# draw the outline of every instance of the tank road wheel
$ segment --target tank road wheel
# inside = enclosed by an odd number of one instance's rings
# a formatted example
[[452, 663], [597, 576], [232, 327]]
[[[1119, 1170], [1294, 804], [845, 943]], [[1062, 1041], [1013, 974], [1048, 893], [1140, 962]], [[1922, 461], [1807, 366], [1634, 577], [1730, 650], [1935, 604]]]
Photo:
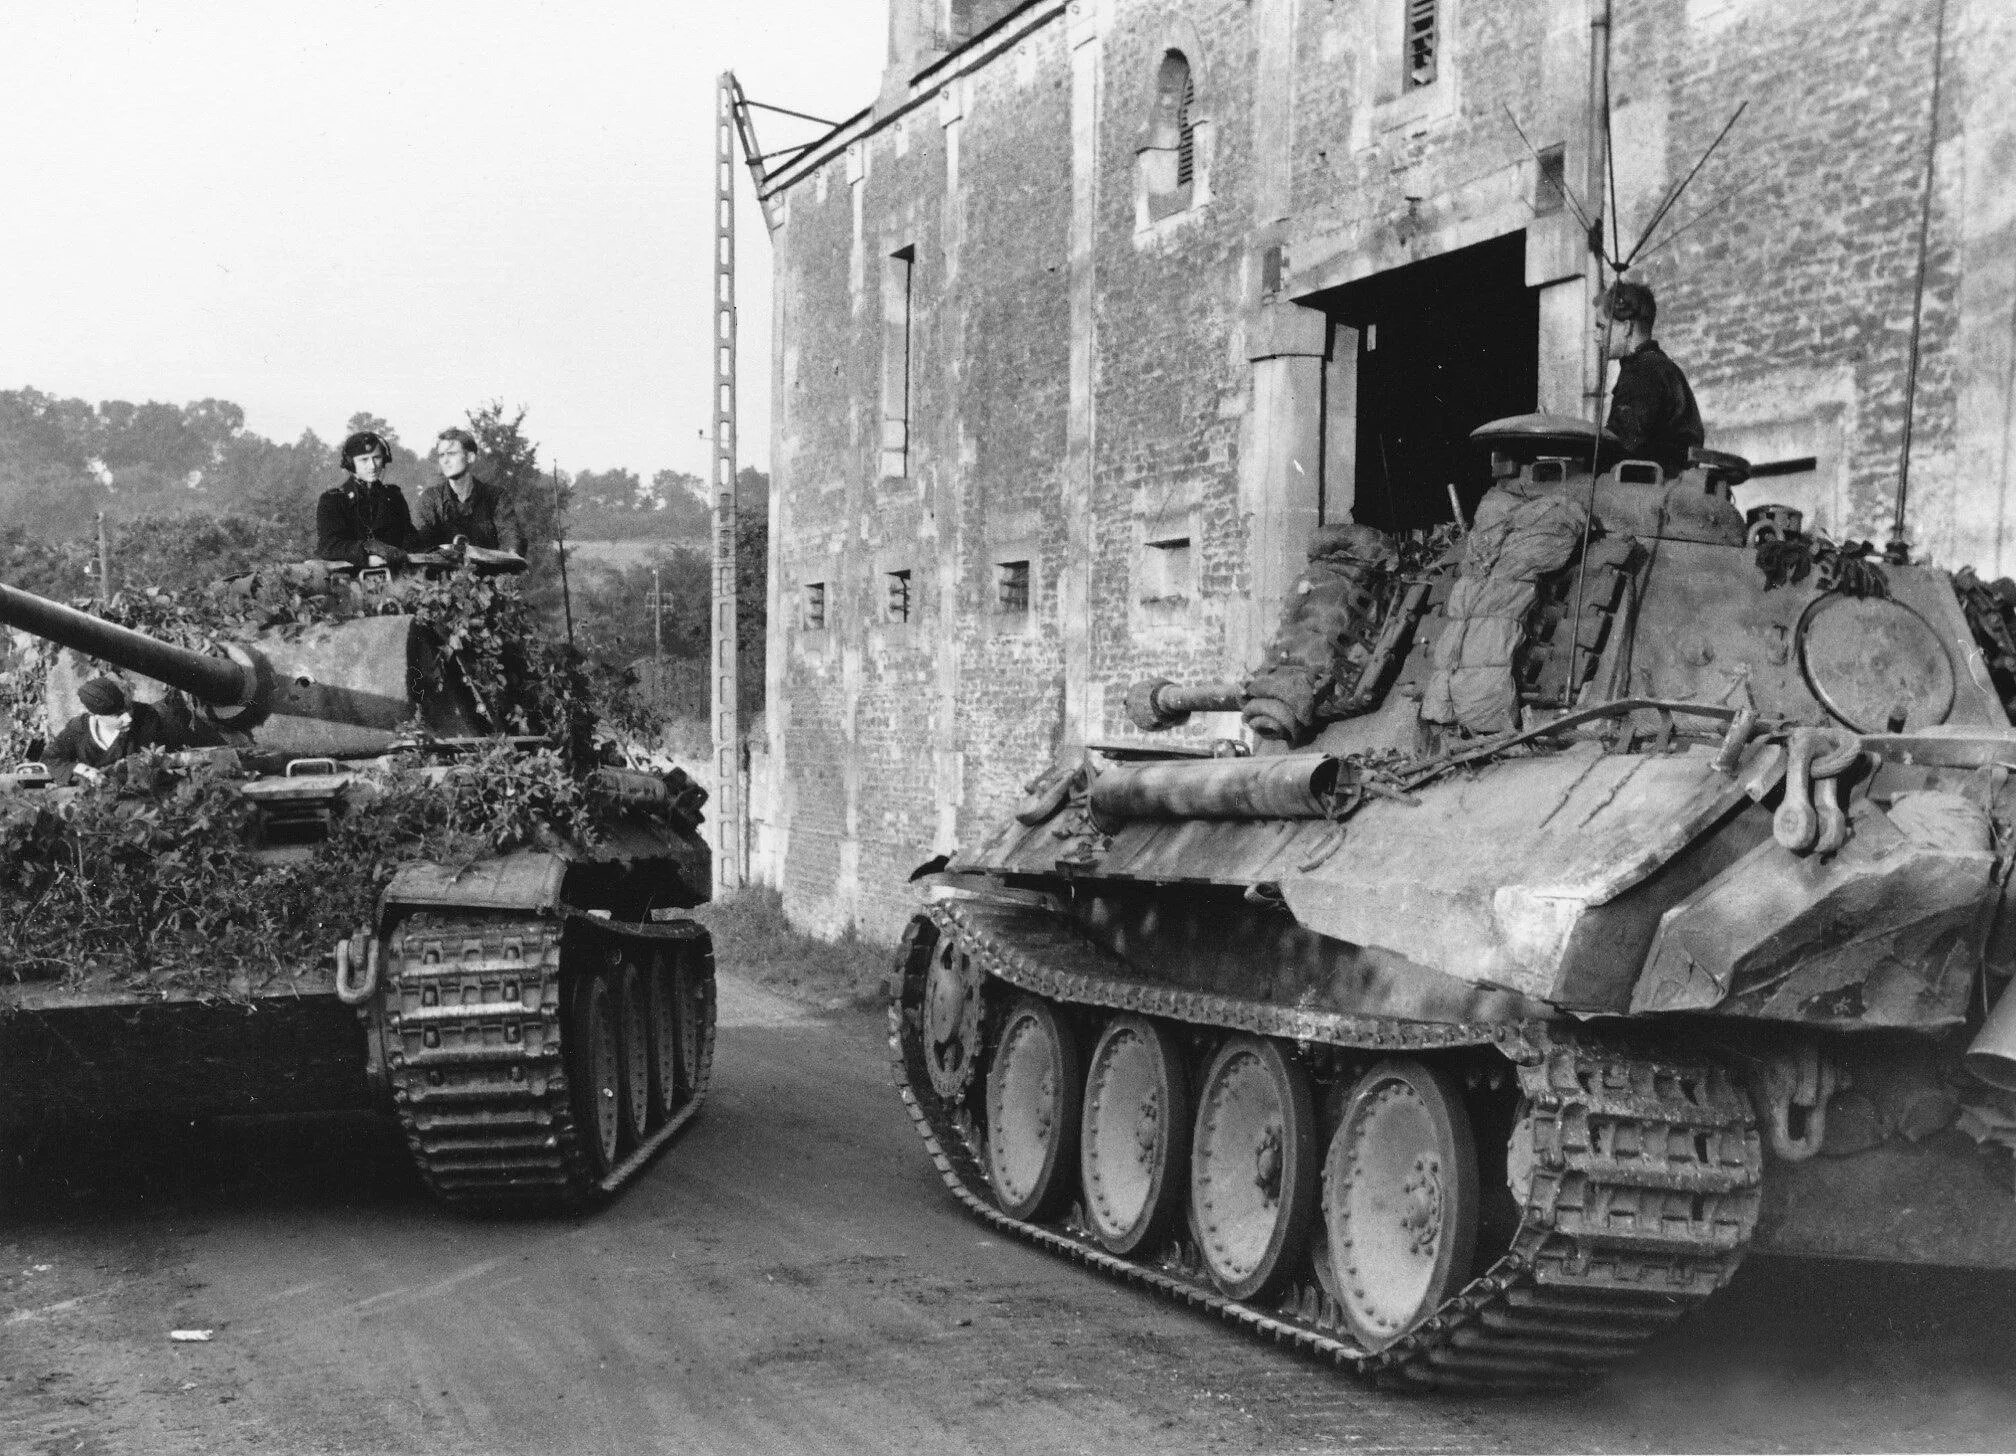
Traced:
[[1144, 1247], [1152, 1250], [1180, 1207], [1186, 1180], [1191, 1104], [1179, 1047], [1168, 1029], [1138, 1016], [1121, 1016], [1108, 1025], [1092, 1055], [1086, 1083], [1081, 1134], [1081, 1171], [1087, 1219], [1095, 1236], [1112, 1252], [1127, 1256]]
[[711, 941], [703, 937], [683, 944], [671, 957], [672, 998], [677, 1030], [677, 1101], [681, 1104], [704, 1091], [710, 1074], [715, 1013]]
[[654, 1130], [668, 1120], [680, 1103], [680, 1025], [677, 987], [673, 965], [677, 955], [660, 950], [652, 951], [645, 995], [648, 1029], [650, 1076], [650, 1122]]
[[582, 1146], [595, 1180], [605, 1179], [619, 1161], [622, 1085], [619, 1014], [609, 977], [598, 973], [583, 976], [574, 988], [571, 1010], [569, 1074], [575, 1120], [580, 1131]]
[[1480, 1184], [1472, 1127], [1458, 1090], [1446, 1074], [1410, 1059], [1378, 1063], [1351, 1089], [1325, 1161], [1323, 1202], [1330, 1266], [1326, 1280], [1351, 1330], [1370, 1350], [1386, 1346], [1427, 1317], [1466, 1282], [1475, 1250]]
[[617, 956], [610, 970], [615, 985], [619, 1025], [619, 1046], [622, 1095], [619, 1100], [621, 1150], [626, 1154], [647, 1138], [652, 1124], [652, 1045], [646, 972], [638, 962], [637, 951], [626, 949]]
[[1206, 1269], [1218, 1289], [1242, 1302], [1265, 1297], [1292, 1275], [1307, 1243], [1316, 1207], [1318, 1132], [1307, 1076], [1275, 1042], [1241, 1035], [1226, 1042], [1213, 1059], [1198, 1095], [1190, 1174], [1192, 1222]]
[[1074, 1031], [1054, 1006], [1026, 995], [1017, 1001], [1006, 1020], [986, 1082], [988, 1168], [996, 1202], [1012, 1219], [1039, 1220], [1059, 1212], [1073, 1191], [1083, 1083], [1081, 1056]]

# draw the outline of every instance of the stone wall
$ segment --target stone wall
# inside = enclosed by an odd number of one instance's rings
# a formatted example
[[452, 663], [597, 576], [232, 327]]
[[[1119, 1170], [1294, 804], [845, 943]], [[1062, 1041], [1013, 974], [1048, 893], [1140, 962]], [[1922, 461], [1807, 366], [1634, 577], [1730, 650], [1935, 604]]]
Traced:
[[[983, 8], [989, 27], [956, 49], [968, 8], [904, 0], [876, 105], [776, 176], [776, 353], [769, 783], [758, 787], [770, 878], [803, 924], [893, 937], [908, 911], [907, 872], [1011, 811], [1025, 781], [1068, 745], [1127, 734], [1119, 701], [1131, 680], [1241, 677], [1265, 639], [1319, 507], [1338, 520], [1350, 509], [1351, 335], [1330, 311], [1341, 289], [1485, 240], [1520, 233], [1539, 308], [1539, 405], [1584, 414], [1597, 383], [1587, 313], [1597, 274], [1570, 209], [1547, 207], [1532, 151], [1558, 149], [1568, 188], [1588, 199], [1616, 173], [1617, 232], [1626, 248], [1742, 102], [1746, 111], [1661, 231], [1689, 225], [1635, 270], [1659, 292], [1662, 340], [1693, 376], [1714, 446], [1812, 467], [1746, 488], [1752, 499], [1790, 499], [1836, 535], [1882, 536], [1896, 486], [1933, 74], [1935, 0], [1615, 0], [1610, 37], [1611, 165], [1588, 125], [1598, 0], [1441, 0], [1436, 80], [1406, 88], [1398, 0], [1052, 0]], [[1949, 0], [1912, 450], [1910, 535], [1922, 554], [2008, 572], [2016, 309], [2016, 9], [1985, 0]], [[1189, 62], [1187, 184], [1177, 189], [1163, 64], [1173, 50]], [[803, 619], [810, 584], [824, 584], [824, 627]], [[888, 608], [899, 573], [908, 573], [908, 620]]]

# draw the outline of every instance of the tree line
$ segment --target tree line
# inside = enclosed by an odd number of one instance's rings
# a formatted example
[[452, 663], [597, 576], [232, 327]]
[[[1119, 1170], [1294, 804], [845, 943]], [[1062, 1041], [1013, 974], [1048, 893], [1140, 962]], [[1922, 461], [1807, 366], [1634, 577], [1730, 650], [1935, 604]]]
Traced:
[[[97, 593], [98, 517], [105, 519], [113, 588], [183, 591], [276, 560], [301, 560], [313, 553], [315, 500], [341, 478], [334, 445], [310, 431], [288, 444], [246, 430], [242, 407], [218, 398], [182, 404], [70, 400], [26, 388], [0, 392], [0, 582], [67, 600]], [[527, 410], [489, 401], [465, 413], [480, 452], [475, 472], [510, 494], [531, 544], [526, 591], [559, 631], [563, 614], [558, 540], [616, 539], [652, 542], [651, 560], [619, 570], [572, 559], [566, 579], [579, 645], [606, 665], [630, 671], [633, 700], [615, 706], [635, 727], [707, 717], [710, 594], [709, 511], [696, 477], [660, 470], [647, 482], [628, 468], [568, 473], [548, 469], [524, 428]], [[761, 710], [767, 475], [745, 468], [738, 478], [741, 648], [745, 723]], [[363, 410], [350, 416], [344, 431], [375, 430], [392, 446], [390, 476], [414, 501], [439, 472], [380, 415]], [[653, 665], [652, 565], [665, 593], [663, 669]]]

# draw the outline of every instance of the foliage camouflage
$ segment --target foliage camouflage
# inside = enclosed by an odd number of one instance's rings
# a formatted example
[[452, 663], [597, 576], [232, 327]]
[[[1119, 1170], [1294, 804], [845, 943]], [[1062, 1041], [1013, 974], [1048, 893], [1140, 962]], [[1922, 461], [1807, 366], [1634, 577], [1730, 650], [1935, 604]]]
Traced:
[[[102, 978], [120, 986], [230, 998], [250, 994], [322, 962], [336, 941], [373, 923], [378, 898], [399, 864], [419, 860], [462, 865], [488, 855], [566, 840], [590, 846], [599, 838], [596, 808], [557, 751], [520, 752], [503, 744], [441, 770], [370, 766], [359, 769], [329, 836], [304, 859], [271, 865], [253, 856], [248, 829], [254, 808], [236, 783], [200, 767], [144, 794], [120, 786], [121, 774], [78, 792], [63, 808], [39, 794], [0, 799], [0, 977], [75, 982]], [[159, 754], [142, 758], [135, 779], [153, 778]]]
[[[337, 939], [369, 923], [380, 891], [398, 864], [413, 859], [459, 862], [559, 838], [590, 846], [599, 835], [582, 777], [593, 763], [596, 694], [611, 691], [580, 656], [547, 636], [535, 612], [508, 580], [461, 573], [409, 589], [404, 604], [454, 663], [491, 732], [547, 739], [548, 746], [523, 751], [503, 742], [441, 770], [363, 766], [330, 835], [305, 861], [265, 865], [252, 854], [247, 830], [253, 808], [234, 782], [199, 767], [144, 795], [109, 785], [83, 788], [63, 807], [40, 791], [0, 797], [0, 976], [93, 976], [218, 995], [255, 988], [315, 960]], [[214, 653], [222, 643], [288, 636], [369, 613], [377, 602], [344, 589], [314, 590], [298, 570], [270, 567], [191, 594], [125, 591], [94, 610], [104, 618], [192, 649]], [[0, 676], [0, 762], [18, 761], [44, 732], [43, 685], [56, 648], [36, 640]], [[157, 755], [127, 776], [136, 781], [157, 778]]]

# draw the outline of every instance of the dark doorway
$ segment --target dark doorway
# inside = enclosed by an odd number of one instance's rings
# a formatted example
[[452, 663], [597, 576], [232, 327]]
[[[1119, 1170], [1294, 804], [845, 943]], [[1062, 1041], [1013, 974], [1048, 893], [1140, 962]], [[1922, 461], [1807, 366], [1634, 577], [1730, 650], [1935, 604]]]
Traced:
[[[1380, 274], [1300, 302], [1324, 309], [1338, 327], [1333, 363], [1341, 388], [1328, 390], [1332, 415], [1325, 482], [1352, 481], [1352, 518], [1391, 532], [1431, 526], [1451, 519], [1448, 485], [1455, 484], [1467, 519], [1489, 486], [1488, 455], [1467, 441], [1468, 432], [1490, 420], [1536, 409], [1538, 381], [1538, 294], [1525, 285], [1524, 234], [1517, 233]], [[1355, 396], [1340, 399], [1354, 373], [1335, 356], [1351, 348], [1349, 329], [1356, 331]], [[1325, 508], [1326, 519], [1343, 519], [1342, 500]], [[1355, 432], [1333, 416], [1346, 411], [1355, 417]], [[1334, 458], [1349, 450], [1351, 461]]]

